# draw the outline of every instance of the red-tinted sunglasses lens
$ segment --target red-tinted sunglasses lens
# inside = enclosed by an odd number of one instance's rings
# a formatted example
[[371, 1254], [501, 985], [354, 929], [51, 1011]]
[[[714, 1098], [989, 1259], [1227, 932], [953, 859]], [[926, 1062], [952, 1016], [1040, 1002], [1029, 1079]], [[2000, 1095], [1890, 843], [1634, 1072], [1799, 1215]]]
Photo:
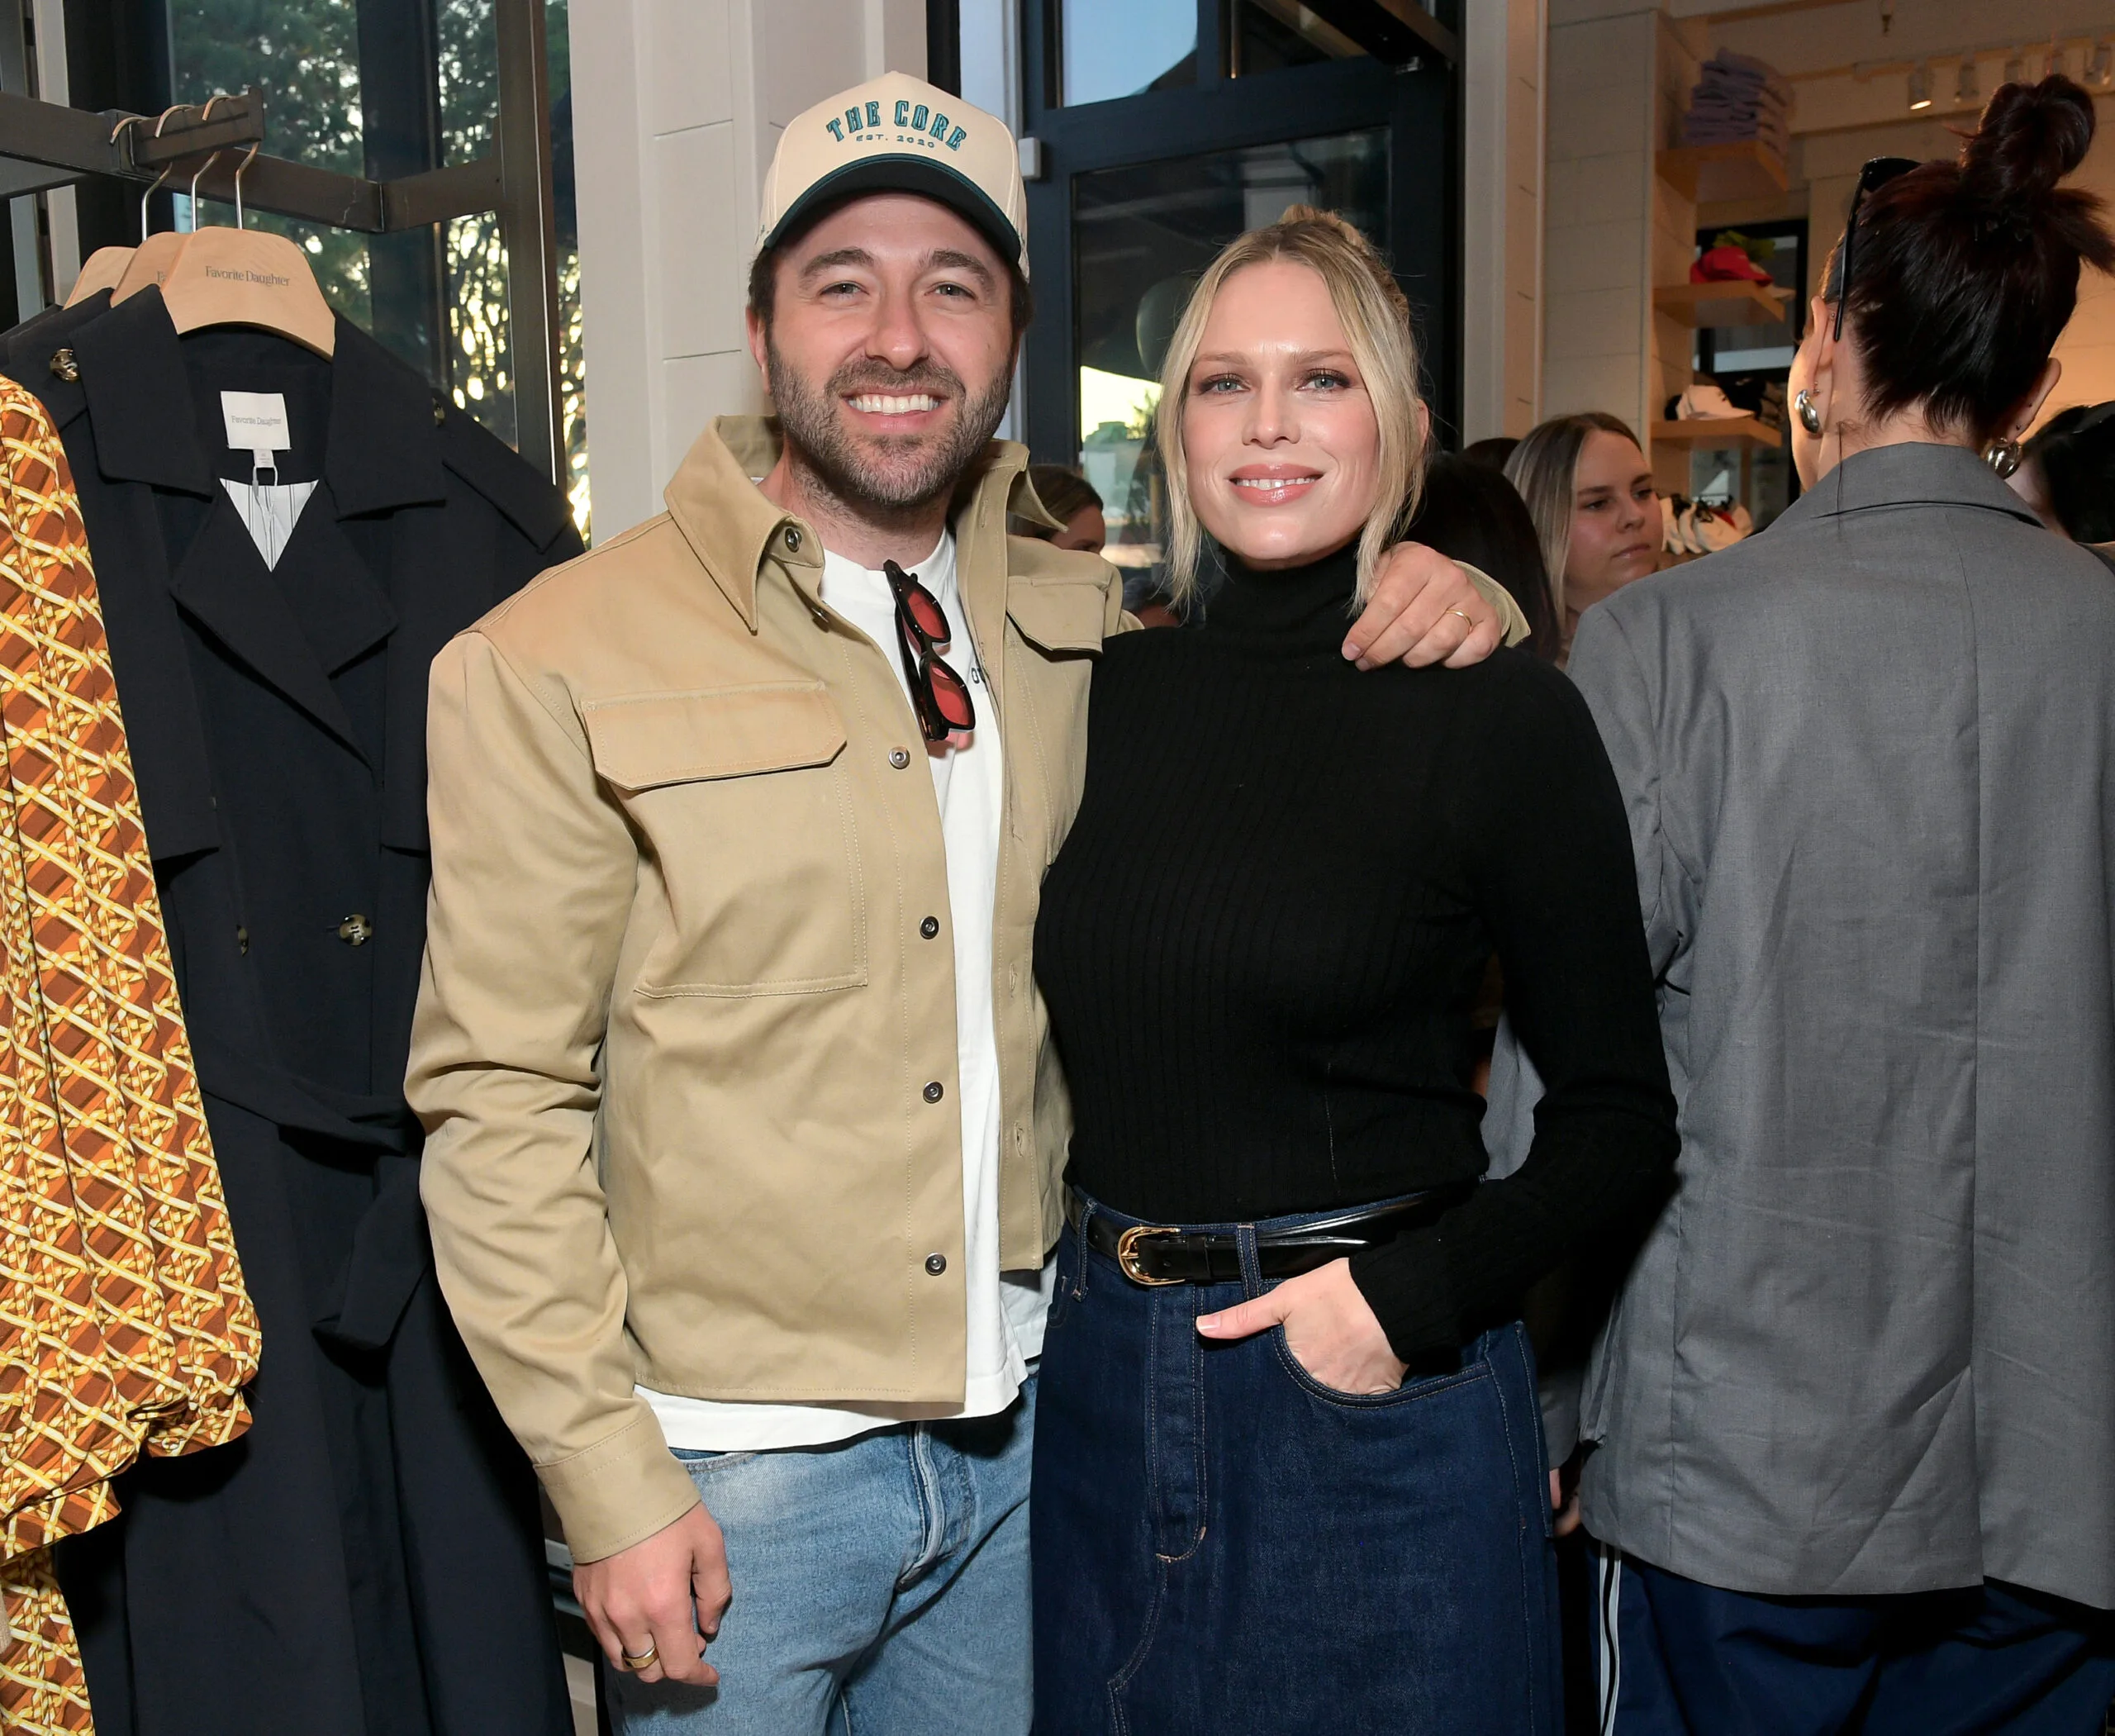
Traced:
[[928, 590], [914, 582], [903, 597], [905, 608], [910, 619], [931, 643], [946, 644], [951, 636], [951, 628], [939, 604]]
[[975, 712], [971, 697], [962, 679], [944, 662], [936, 658], [929, 662], [925, 673], [937, 712], [952, 730], [969, 730], [975, 727]]

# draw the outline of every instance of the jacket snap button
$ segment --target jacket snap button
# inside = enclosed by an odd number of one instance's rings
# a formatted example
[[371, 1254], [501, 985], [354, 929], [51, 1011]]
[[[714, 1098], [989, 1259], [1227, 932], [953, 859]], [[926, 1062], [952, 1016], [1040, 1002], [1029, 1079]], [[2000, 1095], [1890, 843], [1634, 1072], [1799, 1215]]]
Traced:
[[356, 912], [345, 917], [337, 926], [337, 937], [349, 945], [356, 947], [364, 944], [374, 934], [373, 925], [364, 915]]
[[798, 529], [789, 527], [784, 531], [784, 544], [788, 551], [797, 553], [801, 545], [802, 540]]
[[906, 749], [900, 747], [891, 750], [888, 758], [891, 766], [898, 769], [905, 768], [910, 763], [910, 754]]
[[939, 930], [939, 924], [936, 918], [929, 916], [921, 920], [919, 931], [924, 939], [930, 939], [936, 937]]
[[924, 1087], [923, 1093], [925, 1101], [929, 1103], [937, 1103], [943, 1100], [944, 1088], [941, 1082], [936, 1081], [929, 1082]]
[[943, 1255], [935, 1253], [929, 1255], [924, 1261], [924, 1268], [928, 1274], [937, 1277], [943, 1274], [947, 1267], [947, 1261]]

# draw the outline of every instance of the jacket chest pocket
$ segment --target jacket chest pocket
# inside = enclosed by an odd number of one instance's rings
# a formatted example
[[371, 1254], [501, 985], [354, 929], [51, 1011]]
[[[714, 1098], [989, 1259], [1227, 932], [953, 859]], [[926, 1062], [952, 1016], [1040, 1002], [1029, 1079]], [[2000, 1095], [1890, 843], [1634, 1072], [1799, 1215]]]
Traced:
[[615, 794], [640, 836], [648, 871], [659, 879], [663, 919], [638, 968], [637, 992], [658, 996], [739, 996], [820, 992], [863, 984], [867, 969], [864, 896], [852, 800], [842, 756], [846, 738], [841, 717], [821, 683], [787, 683], [591, 702], [583, 711], [596, 771]]

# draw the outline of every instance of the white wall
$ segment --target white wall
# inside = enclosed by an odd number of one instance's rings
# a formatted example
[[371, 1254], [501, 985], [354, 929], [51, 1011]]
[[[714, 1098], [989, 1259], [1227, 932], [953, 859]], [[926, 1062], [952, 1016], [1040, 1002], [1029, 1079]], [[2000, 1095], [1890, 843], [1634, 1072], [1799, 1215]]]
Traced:
[[604, 539], [660, 511], [662, 488], [712, 416], [760, 407], [761, 397], [742, 327], [749, 259], [758, 220], [757, 193], [779, 133], [791, 117], [834, 93], [889, 69], [924, 72], [923, 0], [572, 0], [570, 26], [587, 393], [596, 535]]
[[1463, 442], [1525, 432], [1538, 420], [1541, 388], [1544, 90], [1547, 0], [1480, 0], [1468, 9], [1465, 48], [1465, 104]]
[[1649, 293], [1654, 230], [1656, 110], [1660, 19], [1657, 7], [1635, 0], [1551, 0], [1547, 50], [1547, 126], [1543, 282], [1545, 327], [1541, 411], [1545, 416], [1602, 409], [1636, 424], [1644, 418], [1652, 348]]

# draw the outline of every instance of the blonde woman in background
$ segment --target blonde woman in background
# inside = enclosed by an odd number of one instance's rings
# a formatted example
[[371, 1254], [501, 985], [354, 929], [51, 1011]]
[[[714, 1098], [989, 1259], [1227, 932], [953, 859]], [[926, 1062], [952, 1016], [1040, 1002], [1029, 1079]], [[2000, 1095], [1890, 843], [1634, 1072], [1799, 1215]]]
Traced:
[[1567, 654], [1580, 614], [1627, 584], [1659, 569], [1664, 532], [1651, 466], [1628, 424], [1603, 412], [1588, 412], [1545, 421], [1519, 443], [1504, 464], [1504, 473], [1522, 495], [1536, 524]]
[[[1567, 680], [1509, 649], [1472, 668], [1357, 672], [1339, 646], [1380, 557], [1414, 508], [1427, 427], [1407, 304], [1373, 247], [1342, 219], [1299, 207], [1229, 246], [1202, 277], [1169, 350], [1158, 436], [1171, 500], [1171, 572], [1179, 602], [1209, 564], [1224, 574], [1200, 628], [1111, 638], [1095, 678], [1083, 806], [1044, 882], [1034, 955], [1074, 1104], [1067, 1219], [1042, 1369], [1033, 1505], [1038, 1729], [1176, 1736], [1312, 1731], [1552, 1736], [1561, 1719], [1550, 1496], [1520, 1292], [1571, 1251], [1658, 1197], [1676, 1149], [1623, 810], [1593, 721]], [[1484, 1184], [1471, 1007], [1493, 952], [1502, 960], [1515, 1024], [1551, 1087], [1532, 1154], [1509, 1179]]]

